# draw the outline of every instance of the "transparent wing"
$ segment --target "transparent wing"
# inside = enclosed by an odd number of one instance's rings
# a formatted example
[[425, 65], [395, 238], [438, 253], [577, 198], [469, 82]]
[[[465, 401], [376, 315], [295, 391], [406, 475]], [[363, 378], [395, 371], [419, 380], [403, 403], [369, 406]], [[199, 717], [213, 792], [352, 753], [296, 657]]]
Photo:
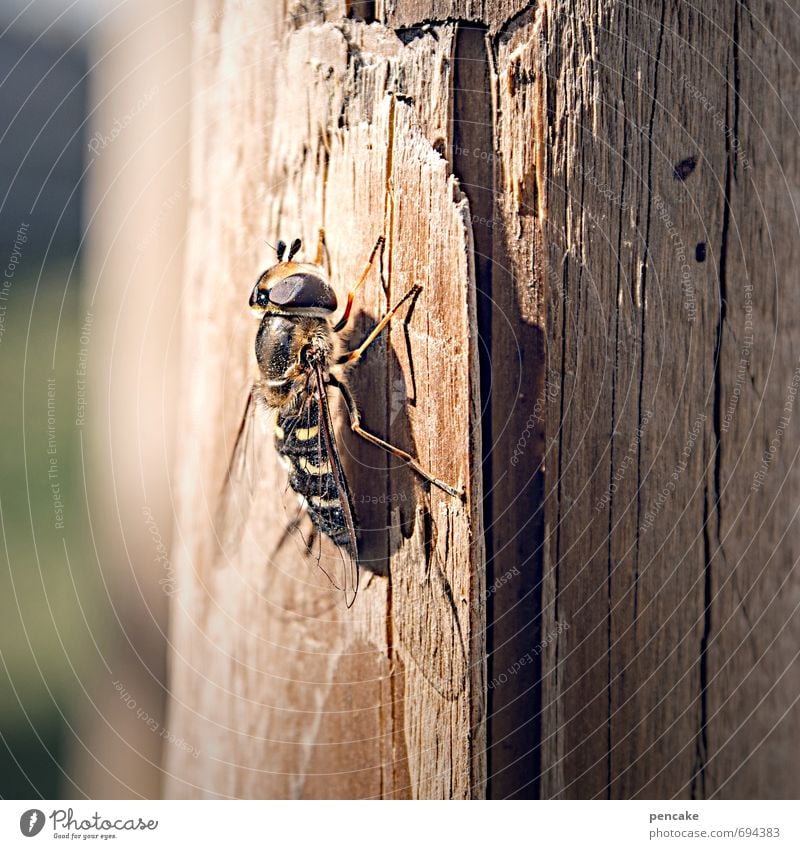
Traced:
[[351, 607], [355, 600], [359, 584], [358, 550], [352, 498], [342, 465], [331, 420], [325, 383], [320, 364], [316, 363], [313, 368], [313, 378], [316, 385], [315, 395], [319, 410], [319, 429], [320, 447], [327, 456], [336, 491], [346, 536], [337, 546], [339, 565], [339, 576], [328, 576], [334, 585], [344, 593], [346, 606]]
[[255, 432], [256, 428], [255, 415], [256, 415], [258, 386], [254, 385], [248, 394], [230, 454], [228, 466], [219, 493], [214, 524], [216, 542], [220, 555], [230, 555], [235, 551], [241, 539], [251, 508], [256, 481], [258, 476]]
[[[273, 438], [287, 476], [282, 498], [285, 528], [270, 556], [274, 556], [292, 535], [300, 536], [305, 554], [313, 559], [335, 588], [343, 592], [347, 607], [353, 605], [358, 589], [359, 577], [357, 543], [351, 495], [342, 466], [331, 421], [322, 369], [313, 369], [310, 376], [308, 396], [299, 411], [293, 414], [279, 413]], [[216, 541], [221, 557], [231, 557], [237, 552], [251, 516], [263, 453], [259, 444], [257, 416], [260, 389], [254, 385], [246, 400], [220, 495], [216, 519]], [[332, 546], [322, 546], [322, 535], [330, 538]], [[328, 471], [324, 474], [319, 470], [324, 466]], [[310, 530], [303, 529], [310, 522]]]

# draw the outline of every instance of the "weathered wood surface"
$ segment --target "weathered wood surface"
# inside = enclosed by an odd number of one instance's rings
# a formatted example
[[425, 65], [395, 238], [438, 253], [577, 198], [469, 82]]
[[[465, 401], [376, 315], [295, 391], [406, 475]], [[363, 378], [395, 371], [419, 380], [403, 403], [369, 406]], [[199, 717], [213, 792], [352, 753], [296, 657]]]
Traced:
[[[493, 796], [592, 797], [793, 796], [800, 790], [792, 743], [797, 736], [797, 581], [794, 575], [797, 415], [781, 426], [797, 363], [792, 272], [798, 266], [796, 94], [792, 83], [799, 39], [786, 8], [731, 2], [709, 14], [684, 4], [384, 0], [378, 3], [297, 1], [280, 10], [199, 6], [194, 213], [187, 294], [187, 388], [176, 557], [184, 577], [174, 627], [172, 725], [204, 751], [197, 760], [169, 752], [170, 795], [309, 796], [481, 796]], [[354, 476], [366, 493], [399, 493], [368, 537], [375, 570], [351, 614], [337, 606], [320, 575], [292, 548], [268, 560], [278, 532], [270, 496], [284, 485], [270, 458], [245, 546], [223, 566], [213, 566], [205, 537], [248, 366], [251, 329], [242, 313], [248, 283], [269, 254], [260, 239], [301, 235], [309, 242], [325, 224], [338, 286], [354, 279], [379, 228], [393, 234], [381, 273], [387, 294], [372, 280], [360, 332], [413, 280], [426, 285], [405, 330], [397, 323], [387, 346], [369, 357], [356, 384], [370, 427], [418, 450], [425, 462], [471, 489], [464, 512], [434, 493], [430, 507], [407, 475], [360, 446]], [[779, 427], [779, 445], [759, 486], [752, 485]], [[430, 537], [443, 555], [441, 580], [431, 570]]]
[[797, 652], [799, 586], [795, 571], [798, 417], [793, 415], [761, 489], [752, 493], [753, 480], [789, 401], [798, 348], [794, 277], [798, 266], [796, 80], [799, 35], [789, 7], [735, 2], [701, 10], [688, 4], [548, 3], [540, 28], [532, 21], [528, 41], [544, 32], [548, 52], [529, 61], [528, 74], [546, 74], [549, 147], [543, 176], [547, 189], [548, 354], [562, 382], [547, 415], [544, 636], [562, 627], [545, 660], [542, 796], [596, 797], [793, 797], [800, 791], [800, 770], [793, 752], [799, 729]]
[[[392, 31], [358, 22], [283, 21], [275, 10], [207, 5], [196, 11], [198, 76], [193, 175], [194, 185], [185, 322], [187, 335], [175, 560], [182, 584], [173, 616], [171, 727], [199, 751], [198, 757], [171, 746], [166, 759], [167, 795], [262, 797], [480, 797], [484, 791], [484, 648], [479, 409], [473, 261], [467, 202], [439, 152], [449, 144], [454, 26], [442, 26], [405, 44]], [[274, 260], [264, 242], [301, 235], [313, 254], [318, 227], [324, 226], [339, 300], [357, 278], [378, 234], [388, 237], [383, 261], [359, 295], [355, 341], [414, 283], [424, 287], [412, 308], [370, 352], [353, 381], [365, 426], [413, 451], [443, 478], [467, 486], [466, 505], [437, 491], [426, 493], [397, 462], [353, 439], [344, 440], [357, 509], [365, 528], [362, 588], [351, 611], [294, 538], [275, 550], [288, 520], [279, 497], [287, 482], [265, 431], [262, 468], [243, 542], [216, 553], [207, 529], [253, 367], [254, 325], [246, 304], [257, 271]]]

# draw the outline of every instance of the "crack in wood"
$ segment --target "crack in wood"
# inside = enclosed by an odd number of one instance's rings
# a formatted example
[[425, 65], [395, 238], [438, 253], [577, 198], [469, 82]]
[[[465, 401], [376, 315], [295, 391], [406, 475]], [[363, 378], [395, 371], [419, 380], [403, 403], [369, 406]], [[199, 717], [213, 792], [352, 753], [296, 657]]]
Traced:
[[[456, 38], [452, 59], [453, 65], [452, 118], [450, 156], [451, 168], [469, 202], [470, 213], [480, 218], [491, 219], [494, 207], [494, 169], [488, 161], [469, 155], [476, 149], [494, 149], [494, 125], [485, 121], [485, 105], [489, 98], [490, 74], [485, 31], [482, 27], [457, 25]], [[482, 343], [479, 348], [479, 376], [482, 414], [480, 419], [482, 452], [481, 462], [484, 490], [483, 510], [487, 576], [489, 572], [493, 549], [492, 508], [493, 490], [492, 425], [489, 399], [492, 383], [492, 264], [493, 249], [491, 233], [473, 225], [474, 256], [478, 333]], [[487, 698], [487, 795], [491, 796], [492, 752], [491, 694]], [[491, 678], [493, 598], [490, 594], [486, 607], [486, 633], [489, 674]]]
[[[740, 98], [740, 62], [739, 53], [741, 0], [733, 0], [733, 26], [731, 56], [726, 71], [726, 87], [733, 91], [726, 101], [724, 142], [725, 148], [725, 167], [722, 223], [718, 272], [718, 294], [719, 304], [713, 356], [713, 504], [709, 504], [712, 495], [707, 484], [704, 493], [703, 627], [700, 645], [699, 676], [700, 699], [699, 722], [696, 744], [696, 764], [691, 783], [692, 798], [708, 798], [707, 779], [707, 766], [709, 759], [708, 725], [709, 721], [708, 691], [709, 681], [709, 649], [713, 627], [713, 578], [712, 563], [717, 553], [726, 562], [721, 533], [722, 511], [721, 500], [723, 393], [722, 359], [724, 335], [726, 327], [728, 295], [727, 284], [729, 247], [733, 184], [736, 179], [737, 161], [739, 144], [738, 133]], [[711, 530], [710, 526], [712, 509], [714, 513], [716, 548], [712, 553]]]

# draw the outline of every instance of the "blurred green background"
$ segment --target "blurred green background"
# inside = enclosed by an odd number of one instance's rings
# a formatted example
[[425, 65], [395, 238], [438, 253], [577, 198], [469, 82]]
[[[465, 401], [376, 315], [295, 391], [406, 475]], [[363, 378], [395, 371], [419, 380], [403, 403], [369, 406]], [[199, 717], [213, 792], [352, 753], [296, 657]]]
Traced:
[[[78, 429], [75, 425], [76, 371], [82, 315], [78, 258], [81, 244], [89, 60], [86, 40], [79, 37], [85, 26], [86, 3], [66, 11], [51, 3], [22, 4], [9, 0], [0, 9], [0, 106], [4, 119], [0, 139], [0, 275], [6, 300], [0, 300], [3, 323], [0, 339], [0, 527], [2, 531], [0, 590], [0, 796], [5, 798], [56, 797], [65, 790], [62, 772], [73, 698], [98, 657], [93, 641], [102, 639], [104, 617], [98, 615], [101, 586], [89, 538]], [[52, 485], [56, 483], [63, 509], [63, 529], [57, 528]], [[48, 387], [54, 388], [51, 428], [48, 433]], [[16, 233], [24, 221], [28, 238], [21, 244]]]
[[[63, 788], [62, 769], [74, 695], [81, 690], [96, 665], [104, 662], [95, 645], [108, 637], [97, 614], [104, 592], [92, 547], [83, 478], [82, 431], [76, 424], [76, 386], [81, 330], [84, 320], [77, 279], [67, 266], [48, 268], [40, 280], [24, 273], [24, 255], [10, 289], [0, 347], [2, 403], [0, 417], [0, 517], [3, 547], [0, 574], [0, 677], [0, 796], [7, 798], [58, 798]], [[57, 526], [53, 484], [63, 505], [63, 530]]]
[[167, 572], [173, 504], [168, 484], [172, 466], [182, 254], [189, 197], [187, 144], [192, 0], [166, 6], [151, 0], [114, 4], [95, 0], [5, 0], [0, 6], [0, 279], [0, 531], [0, 798], [155, 798], [160, 792], [162, 746], [170, 737], [165, 710], [165, 668], [168, 597], [161, 582]]

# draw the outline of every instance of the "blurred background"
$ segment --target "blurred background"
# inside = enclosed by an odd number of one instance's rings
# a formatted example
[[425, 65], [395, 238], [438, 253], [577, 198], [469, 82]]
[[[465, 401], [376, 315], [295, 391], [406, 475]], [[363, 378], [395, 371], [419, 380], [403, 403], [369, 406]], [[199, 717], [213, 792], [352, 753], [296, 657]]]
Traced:
[[0, 796], [4, 798], [153, 798], [160, 794], [159, 763], [163, 745], [181, 745], [164, 723], [164, 690], [167, 601], [173, 587], [169, 559], [171, 509], [168, 499], [177, 369], [179, 297], [187, 207], [192, 3], [7, 0], [0, 6], [0, 101], [4, 118], [0, 135], [0, 378], [3, 390], [0, 417], [0, 661]]

